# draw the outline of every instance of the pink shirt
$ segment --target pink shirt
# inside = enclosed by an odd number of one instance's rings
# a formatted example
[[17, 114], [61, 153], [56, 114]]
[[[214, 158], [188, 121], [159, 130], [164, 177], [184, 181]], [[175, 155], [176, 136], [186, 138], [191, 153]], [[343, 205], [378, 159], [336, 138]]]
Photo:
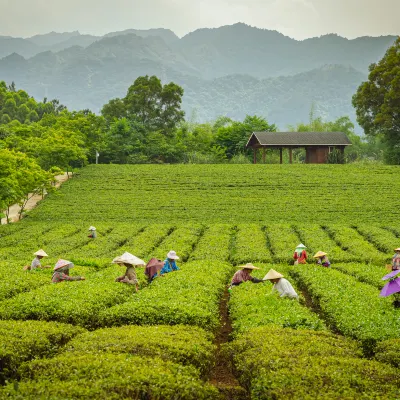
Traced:
[[233, 276], [231, 284], [236, 284], [238, 283], [247, 281], [252, 280], [252, 277], [249, 272], [242, 269], [242, 270], [237, 271]]

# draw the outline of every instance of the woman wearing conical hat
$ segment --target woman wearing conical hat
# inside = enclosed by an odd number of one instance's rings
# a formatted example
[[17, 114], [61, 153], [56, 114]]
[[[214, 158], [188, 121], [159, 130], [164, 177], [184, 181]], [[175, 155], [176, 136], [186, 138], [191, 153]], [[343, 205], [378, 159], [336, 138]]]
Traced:
[[139, 289], [139, 283], [136, 272], [136, 266], [140, 266], [145, 267], [145, 262], [137, 257], [130, 253], [126, 252], [121, 256], [117, 257], [111, 262], [119, 265], [124, 265], [126, 268], [125, 274], [119, 277], [114, 281], [129, 284], [134, 285], [137, 293]]
[[89, 227], [90, 235], [89, 233], [88, 237], [94, 239], [97, 237], [96, 231], [96, 228], [94, 226], [90, 226], [90, 229]]
[[35, 257], [32, 261], [30, 266], [28, 265], [24, 267], [24, 270], [34, 270], [38, 268], [51, 268], [50, 266], [46, 265], [47, 266], [42, 266], [41, 263], [41, 259], [48, 256], [46, 252], [42, 249], [41, 249], [34, 253]]
[[400, 270], [400, 247], [395, 249], [394, 248], [395, 253], [393, 257], [392, 258], [392, 271], [399, 270]]
[[326, 253], [322, 251], [319, 251], [312, 257], [316, 259], [316, 263], [324, 267], [330, 267], [331, 264], [327, 256], [327, 253]]
[[282, 297], [287, 297], [293, 299], [298, 299], [298, 295], [288, 280], [285, 279], [283, 275], [276, 271], [272, 269], [270, 269], [270, 270], [264, 278], [263, 280], [270, 280], [274, 285], [272, 291], [272, 292], [277, 291], [279, 292], [281, 298]]
[[295, 261], [295, 264], [306, 264], [307, 256], [306, 250], [305, 252], [306, 246], [303, 244], [301, 242], [296, 248], [293, 257]]
[[52, 282], [54, 283], [58, 283], [64, 281], [72, 281], [85, 280], [85, 278], [80, 276], [74, 276], [76, 277], [69, 276], [69, 269], [73, 268], [74, 266], [72, 262], [66, 260], [60, 259], [59, 259], [56, 264], [54, 268], [55, 273], [54, 271], [52, 278]]
[[256, 267], [250, 263], [249, 263], [245, 265], [240, 267], [239, 266], [240, 270], [236, 272], [232, 278], [231, 285], [231, 287], [240, 285], [242, 283], [248, 281], [250, 281], [254, 283], [259, 283], [263, 282], [263, 281], [257, 278], [251, 276], [252, 271], [254, 270], [258, 270], [261, 268]]

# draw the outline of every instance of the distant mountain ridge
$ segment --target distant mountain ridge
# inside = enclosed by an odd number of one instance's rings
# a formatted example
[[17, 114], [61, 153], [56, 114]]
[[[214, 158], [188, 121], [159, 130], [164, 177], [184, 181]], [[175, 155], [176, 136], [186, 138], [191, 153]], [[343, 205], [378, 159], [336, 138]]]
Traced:
[[199, 29], [179, 39], [172, 31], [166, 29], [130, 30], [109, 33], [103, 37], [99, 37], [71, 32], [62, 34], [52, 33], [25, 39], [0, 37], [0, 55], [9, 52], [7, 56], [0, 59], [0, 80], [15, 81], [18, 87], [24, 88], [37, 98], [55, 97], [72, 109], [90, 108], [97, 113], [109, 99], [124, 96], [129, 85], [140, 75], [157, 75], [165, 82], [174, 81], [185, 88], [183, 107], [189, 116], [195, 110], [200, 121], [215, 119], [219, 114], [242, 119], [247, 113], [263, 115], [283, 129], [286, 125], [307, 120], [309, 108], [313, 102], [320, 114], [328, 118], [350, 115], [354, 122], [354, 112], [351, 105], [351, 97], [360, 83], [365, 80], [369, 65], [379, 60], [396, 38], [391, 36], [372, 38], [366, 37], [350, 40], [334, 35], [327, 35], [302, 41], [296, 41], [277, 32], [255, 28], [241, 24], [212, 29]]

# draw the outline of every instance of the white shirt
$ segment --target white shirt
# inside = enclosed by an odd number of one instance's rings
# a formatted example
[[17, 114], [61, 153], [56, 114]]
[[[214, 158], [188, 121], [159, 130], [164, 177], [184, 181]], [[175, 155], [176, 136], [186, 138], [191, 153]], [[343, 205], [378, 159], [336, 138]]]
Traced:
[[298, 298], [297, 294], [292, 286], [289, 281], [284, 278], [280, 278], [280, 280], [276, 283], [275, 283], [273, 287], [273, 291], [277, 290], [280, 294], [280, 297]]
[[31, 265], [31, 269], [36, 269], [37, 267], [41, 267], [41, 263], [39, 258], [37, 257], [35, 257], [32, 262]]

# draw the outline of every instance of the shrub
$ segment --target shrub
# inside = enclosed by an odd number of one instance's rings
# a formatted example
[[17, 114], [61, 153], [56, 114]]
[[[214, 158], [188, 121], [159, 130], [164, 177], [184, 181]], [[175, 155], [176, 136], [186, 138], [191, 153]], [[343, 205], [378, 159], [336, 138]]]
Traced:
[[22, 362], [41, 357], [54, 355], [58, 348], [66, 343], [74, 336], [84, 331], [82, 328], [60, 323], [50, 322], [28, 321], [0, 321], [0, 383], [4, 383], [6, 379], [15, 378], [18, 376], [17, 371], [19, 366]]
[[375, 357], [378, 361], [391, 364], [395, 367], [400, 367], [400, 339], [392, 339], [390, 340], [386, 340], [381, 342], [377, 344], [375, 351]]
[[251, 399], [286, 399], [290, 398], [301, 399], [317, 398], [321, 399], [398, 398], [400, 393], [399, 386], [400, 381], [396, 370], [378, 362], [374, 361], [359, 359], [361, 352], [353, 341], [325, 332], [271, 328], [253, 328], [226, 347], [233, 358], [235, 368], [241, 382], [251, 393]]
[[87, 354], [80, 356], [73, 353], [59, 356], [49, 360], [36, 360], [26, 365], [21, 371], [25, 379], [16, 385], [8, 385], [0, 393], [3, 397], [18, 399], [50, 399], [54, 400], [69, 399], [100, 399], [115, 400], [123, 398], [168, 400], [217, 399], [219, 394], [216, 389], [208, 384], [201, 381], [196, 368], [163, 361], [158, 358], [147, 358], [123, 354]]
[[78, 354], [91, 353], [128, 353], [133, 355], [137, 355], [151, 357], [158, 357], [166, 361], [171, 361], [179, 364], [188, 365], [192, 365], [199, 369], [200, 373], [204, 377], [208, 375], [214, 363], [214, 358], [215, 346], [211, 343], [212, 335], [200, 328], [184, 326], [171, 326], [160, 325], [156, 326], [125, 326], [117, 328], [107, 328], [85, 333], [76, 337], [68, 344], [67, 351]]

